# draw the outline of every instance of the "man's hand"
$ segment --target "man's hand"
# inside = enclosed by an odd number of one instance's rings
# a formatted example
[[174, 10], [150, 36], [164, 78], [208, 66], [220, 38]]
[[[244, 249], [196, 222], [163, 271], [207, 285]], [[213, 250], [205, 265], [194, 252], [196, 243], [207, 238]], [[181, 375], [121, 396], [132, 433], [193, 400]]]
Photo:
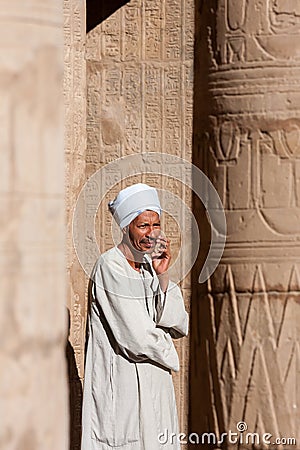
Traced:
[[170, 263], [171, 258], [170, 245], [170, 240], [165, 238], [161, 235], [156, 238], [156, 244], [158, 247], [159, 245], [162, 250], [155, 252], [155, 251], [151, 254], [152, 262], [153, 267], [157, 275], [160, 275], [167, 271]]
[[156, 238], [156, 245], [160, 246], [163, 250], [159, 252], [154, 252], [151, 254], [152, 260], [152, 265], [159, 279], [160, 285], [163, 292], [167, 291], [167, 287], [169, 282], [169, 277], [167, 272], [171, 259], [170, 244], [170, 240], [165, 238], [161, 235]]

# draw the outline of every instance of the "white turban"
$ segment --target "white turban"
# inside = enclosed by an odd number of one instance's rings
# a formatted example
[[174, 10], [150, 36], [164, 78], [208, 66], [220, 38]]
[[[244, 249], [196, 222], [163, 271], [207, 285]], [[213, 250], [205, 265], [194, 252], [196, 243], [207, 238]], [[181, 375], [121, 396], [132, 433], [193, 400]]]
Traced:
[[159, 216], [161, 213], [161, 207], [157, 191], [156, 189], [145, 184], [141, 183], [137, 183], [126, 188], [120, 191], [116, 198], [108, 203], [109, 208], [119, 226], [122, 229], [131, 223], [138, 215], [147, 210], [155, 211]]

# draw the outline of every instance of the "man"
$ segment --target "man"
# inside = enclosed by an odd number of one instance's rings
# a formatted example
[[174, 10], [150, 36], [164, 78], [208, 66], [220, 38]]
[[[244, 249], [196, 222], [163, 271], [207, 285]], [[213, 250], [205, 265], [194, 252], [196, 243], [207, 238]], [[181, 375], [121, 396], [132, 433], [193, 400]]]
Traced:
[[178, 433], [178, 421], [171, 371], [179, 371], [179, 360], [172, 339], [188, 335], [188, 318], [179, 287], [170, 281], [167, 272], [171, 257], [169, 240], [163, 237], [160, 231], [161, 207], [156, 189], [142, 183], [138, 183], [120, 191], [115, 200], [109, 203], [110, 210], [122, 230], [123, 237], [121, 243], [101, 255], [96, 264], [92, 274], [91, 305], [88, 321], [88, 340], [86, 358], [83, 403], [83, 415], [82, 450], [107, 450], [117, 447], [123, 450], [138, 450], [181, 449], [176, 438], [163, 445], [158, 438], [160, 434]]

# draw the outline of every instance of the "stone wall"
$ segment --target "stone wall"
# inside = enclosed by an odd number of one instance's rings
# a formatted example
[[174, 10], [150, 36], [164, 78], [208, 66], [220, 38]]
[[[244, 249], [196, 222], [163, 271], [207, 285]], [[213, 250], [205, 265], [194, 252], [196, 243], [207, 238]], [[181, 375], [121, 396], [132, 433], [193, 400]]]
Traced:
[[63, 144], [63, 100], [61, 94], [63, 63], [62, 2], [58, 0], [1, 0], [0, 5], [0, 31], [1, 53], [0, 60], [1, 170], [0, 184], [1, 196], [1, 319], [0, 334], [1, 338], [0, 405], [0, 447], [6, 450], [50, 450], [67, 448], [67, 400], [66, 369], [64, 349], [66, 328], [65, 297], [64, 159]]
[[[81, 383], [84, 375], [85, 319], [86, 317], [88, 275], [97, 257], [97, 253], [90, 249], [90, 237], [85, 230], [85, 221], [94, 220], [90, 210], [85, 211], [80, 224], [81, 234], [76, 240], [84, 256], [79, 263], [73, 245], [72, 218], [78, 195], [86, 180], [95, 172], [117, 158], [152, 151], [169, 153], [191, 160], [193, 77], [193, 37], [194, 17], [193, 2], [170, 1], [149, 3], [140, 1], [113, 2], [109, 5], [100, 4], [93, 9], [93, 2], [88, 3], [86, 12], [84, 2], [77, 0], [65, 0], [65, 88], [66, 120], [66, 176], [68, 248], [68, 308], [70, 312], [70, 330], [67, 353], [69, 367], [71, 432], [70, 448], [74, 450], [80, 446], [80, 424], [82, 393]], [[114, 244], [112, 237], [111, 218], [107, 210], [107, 200], [113, 198], [118, 190], [128, 184], [140, 180], [172, 192], [183, 198], [186, 204], [191, 205], [191, 193], [186, 187], [172, 178], [162, 177], [158, 168], [157, 174], [138, 175], [125, 179], [119, 171], [107, 171], [100, 184], [92, 183], [87, 190], [86, 204], [91, 205], [104, 194], [96, 220], [96, 234], [100, 251], [104, 251]], [[175, 376], [175, 381], [181, 427], [187, 430], [188, 375], [189, 353], [188, 338], [177, 345], [181, 360], [181, 372]], [[175, 219], [166, 214], [165, 231], [172, 238], [174, 259], [178, 253], [182, 236]], [[182, 284], [188, 308], [190, 296], [190, 281], [187, 277]], [[180, 167], [170, 168], [170, 176], [180, 177]], [[85, 38], [85, 15], [87, 19], [88, 34]]]
[[[192, 123], [194, 16], [193, 1], [176, 0], [152, 1], [133, 0], [116, 10], [100, 24], [89, 31], [86, 44], [87, 74], [87, 140], [86, 171], [87, 177], [115, 159], [144, 152], [163, 152], [191, 160], [192, 146]], [[137, 175], [124, 179], [121, 172], [116, 169], [109, 169], [102, 178], [102, 185], [93, 184], [88, 194], [92, 202], [98, 196], [100, 191], [106, 194], [100, 206], [96, 232], [101, 253], [112, 246], [111, 218], [107, 208], [107, 201], [113, 199], [120, 188], [137, 181], [143, 181], [178, 195], [187, 205], [191, 205], [191, 193], [184, 185], [170, 177], [180, 175], [180, 167], [170, 163], [168, 177], [160, 175], [159, 163], [157, 173]], [[181, 362], [181, 372], [174, 376], [182, 431], [187, 428], [189, 340], [184, 338], [177, 346]], [[165, 232], [171, 239], [174, 256], [180, 245], [179, 231], [170, 217], [164, 223]], [[190, 299], [190, 283], [187, 278], [182, 285], [187, 307]], [[87, 266], [91, 267], [95, 258], [94, 253], [87, 253]], [[118, 2], [120, 6], [125, 2]]]

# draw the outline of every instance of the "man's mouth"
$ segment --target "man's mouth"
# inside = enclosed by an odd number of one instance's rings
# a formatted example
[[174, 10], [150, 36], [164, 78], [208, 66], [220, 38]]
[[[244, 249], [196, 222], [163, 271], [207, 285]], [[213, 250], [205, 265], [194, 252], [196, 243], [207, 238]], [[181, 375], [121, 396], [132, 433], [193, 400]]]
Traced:
[[142, 241], [142, 244], [148, 248], [151, 248], [154, 244], [154, 242], [150, 241]]

